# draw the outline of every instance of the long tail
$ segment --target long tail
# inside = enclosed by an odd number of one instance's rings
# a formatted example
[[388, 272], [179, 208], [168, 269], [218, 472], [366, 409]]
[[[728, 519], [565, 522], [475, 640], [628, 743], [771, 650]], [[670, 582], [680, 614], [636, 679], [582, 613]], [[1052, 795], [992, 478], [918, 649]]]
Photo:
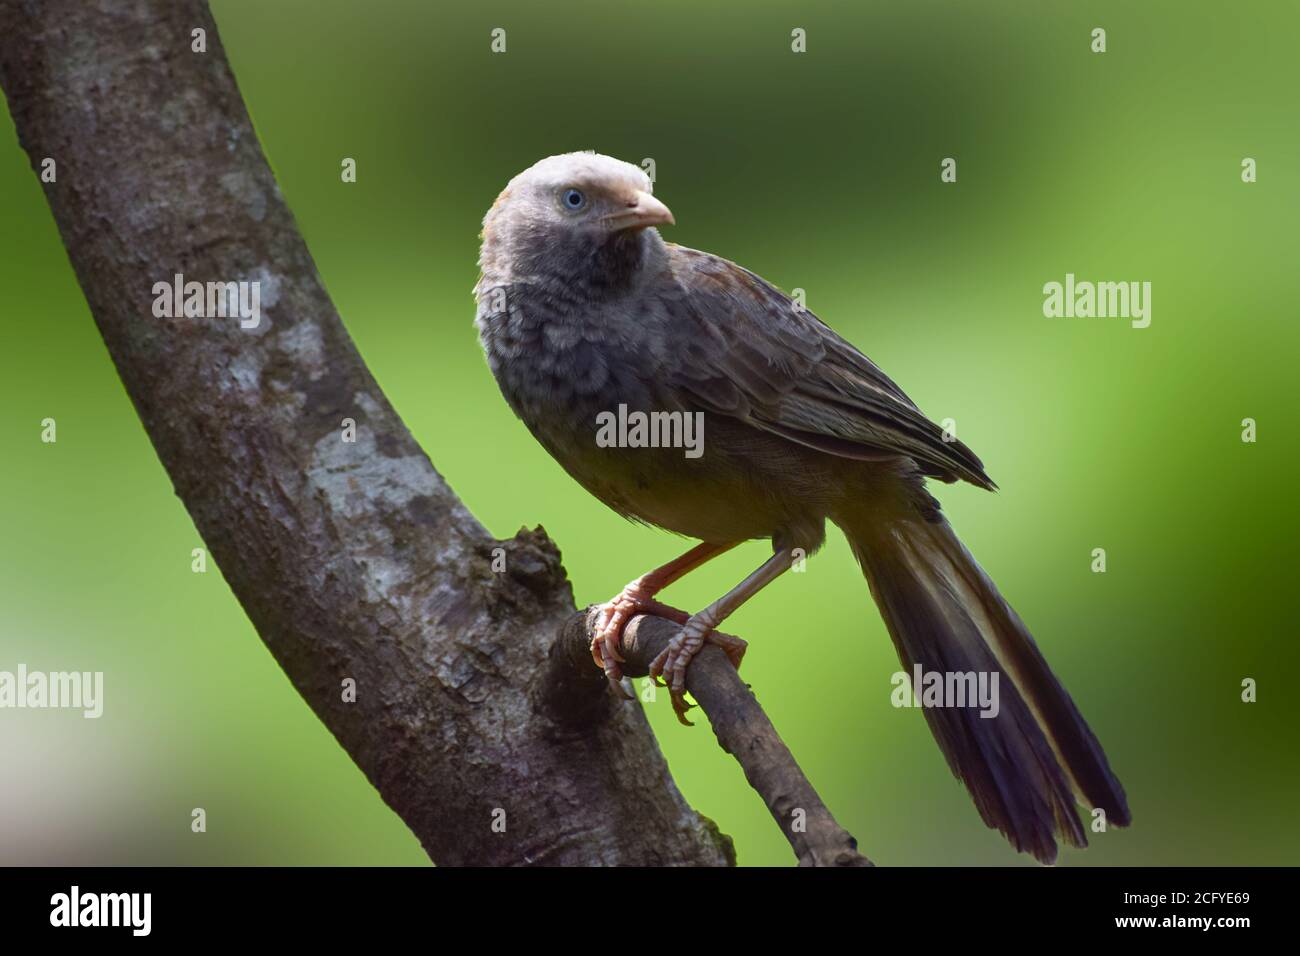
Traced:
[[1016, 848], [1047, 864], [1056, 860], [1058, 839], [1078, 848], [1088, 844], [1075, 804], [1104, 809], [1107, 825], [1127, 826], [1130, 816], [1123, 788], [1110, 769], [1103, 750], [1066, 691], [1049, 668], [1025, 626], [936, 509], [908, 507], [901, 515], [868, 508], [837, 521], [848, 537], [909, 676], [918, 663], [925, 672], [998, 674], [998, 713], [984, 718], [978, 706], [925, 708], [924, 715], [954, 774], [966, 784], [986, 825], [1001, 831]]

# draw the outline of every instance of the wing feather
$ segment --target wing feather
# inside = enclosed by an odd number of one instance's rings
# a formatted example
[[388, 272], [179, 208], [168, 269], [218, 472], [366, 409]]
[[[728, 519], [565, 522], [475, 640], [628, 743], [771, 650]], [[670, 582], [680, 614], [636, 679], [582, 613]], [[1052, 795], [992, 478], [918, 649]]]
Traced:
[[735, 417], [796, 442], [842, 457], [868, 460], [904, 456], [914, 459], [926, 474], [948, 481], [963, 479], [983, 488], [995, 488], [978, 457], [962, 442], [948, 439], [872, 361], [805, 309], [799, 309], [784, 293], [754, 274], [726, 260], [683, 247], [669, 245], [674, 292], [665, 306], [689, 322], [692, 332], [670, 373], [675, 387], [685, 390], [706, 409]]

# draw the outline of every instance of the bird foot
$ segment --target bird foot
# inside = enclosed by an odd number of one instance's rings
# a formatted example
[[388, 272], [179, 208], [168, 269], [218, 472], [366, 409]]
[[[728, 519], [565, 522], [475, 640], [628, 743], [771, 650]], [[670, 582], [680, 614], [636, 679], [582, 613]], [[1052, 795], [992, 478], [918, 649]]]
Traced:
[[687, 667], [706, 642], [719, 646], [727, 655], [733, 666], [739, 670], [748, 643], [737, 637], [713, 631], [710, 625], [697, 617], [687, 620], [679, 632], [651, 664], [648, 674], [659, 684], [662, 677], [669, 690], [674, 711], [680, 723], [691, 727], [694, 723], [685, 717], [692, 705], [685, 698], [685, 679]]
[[620, 696], [632, 699], [622, 681], [622, 672], [619, 665], [624, 660], [619, 651], [624, 630], [633, 617], [639, 614], [654, 614], [684, 625], [690, 618], [686, 612], [654, 600], [655, 591], [638, 580], [628, 585], [618, 596], [600, 606], [595, 631], [590, 647], [593, 659], [598, 667], [602, 668], [612, 687]]

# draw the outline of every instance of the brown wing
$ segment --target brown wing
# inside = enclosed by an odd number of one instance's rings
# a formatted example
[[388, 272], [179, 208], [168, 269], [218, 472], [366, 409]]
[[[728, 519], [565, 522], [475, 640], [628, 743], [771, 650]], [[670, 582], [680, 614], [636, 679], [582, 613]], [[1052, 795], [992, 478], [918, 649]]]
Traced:
[[977, 456], [961, 442], [948, 439], [873, 362], [806, 310], [798, 310], [789, 297], [759, 277], [724, 259], [670, 244], [670, 261], [675, 281], [667, 307], [691, 324], [693, 333], [670, 371], [675, 386], [691, 394], [706, 410], [730, 415], [797, 442], [844, 458], [875, 459], [908, 456], [918, 462], [926, 474], [947, 481], [963, 479], [983, 488], [995, 489]]

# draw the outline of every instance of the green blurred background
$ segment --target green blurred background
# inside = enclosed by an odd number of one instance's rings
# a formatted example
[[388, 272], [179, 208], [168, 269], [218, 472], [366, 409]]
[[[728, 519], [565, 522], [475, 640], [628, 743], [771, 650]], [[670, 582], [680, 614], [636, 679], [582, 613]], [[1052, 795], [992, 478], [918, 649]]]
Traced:
[[[510, 414], [484, 364], [471, 326], [479, 220], [509, 176], [550, 153], [586, 148], [657, 165], [657, 191], [678, 217], [668, 239], [728, 256], [785, 288], [805, 288], [809, 306], [881, 364], [936, 421], [950, 416], [1003, 490], [937, 489], [956, 528], [1027, 622], [1102, 741], [1129, 794], [1136, 823], [1061, 857], [1066, 864], [1287, 864], [1300, 850], [1295, 572], [1297, 242], [1296, 8], [1270, 3], [917, 3], [883, 5], [665, 2], [639, 5], [218, 0], [213, 11], [266, 152], [351, 334], [405, 421], [470, 508], [500, 537], [541, 522], [561, 547], [579, 604], [605, 599], [629, 579], [683, 549], [678, 538], [621, 522], [568, 479]], [[95, 330], [37, 183], [6, 112], [0, 113], [0, 440], [0, 669], [104, 670], [106, 714], [96, 722], [68, 712], [0, 711], [0, 862], [422, 864], [428, 858], [297, 695], [258, 639], [217, 571], [191, 573], [190, 550], [202, 544], [147, 441]], [[894, 652], [844, 542], [835, 531], [826, 551], [737, 614], [728, 629], [751, 641], [745, 675], [826, 802], [879, 864], [1029, 864], [982, 824], [915, 711], [890, 707]], [[762, 805], [706, 726], [678, 727], [662, 694], [649, 715], [684, 795], [736, 839], [740, 863], [788, 865], [793, 857]], [[1041, 286], [1070, 272], [1082, 279], [1152, 281], [1152, 326], [1135, 331], [1122, 319], [1044, 319]], [[698, 608], [763, 560], [766, 543], [750, 543], [666, 593], [673, 604]], [[958, 158], [958, 183], [939, 183], [940, 159]], [[1089, 52], [1092, 27], [1108, 29], [1108, 53]], [[341, 158], [357, 158], [359, 182], [340, 183]], [[58, 444], [38, 441], [45, 416], [58, 419]], [[1240, 702], [1242, 678], [1259, 681], [1259, 703]], [[493, 27], [507, 29], [507, 54], [489, 53]], [[208, 833], [189, 832], [194, 806], [208, 811]], [[791, 28], [807, 30], [808, 53], [790, 52]], [[1240, 441], [1242, 418], [1259, 421], [1259, 442]], [[1239, 164], [1255, 157], [1260, 181], [1243, 185]], [[1108, 573], [1089, 571], [1094, 547], [1108, 550]]]

